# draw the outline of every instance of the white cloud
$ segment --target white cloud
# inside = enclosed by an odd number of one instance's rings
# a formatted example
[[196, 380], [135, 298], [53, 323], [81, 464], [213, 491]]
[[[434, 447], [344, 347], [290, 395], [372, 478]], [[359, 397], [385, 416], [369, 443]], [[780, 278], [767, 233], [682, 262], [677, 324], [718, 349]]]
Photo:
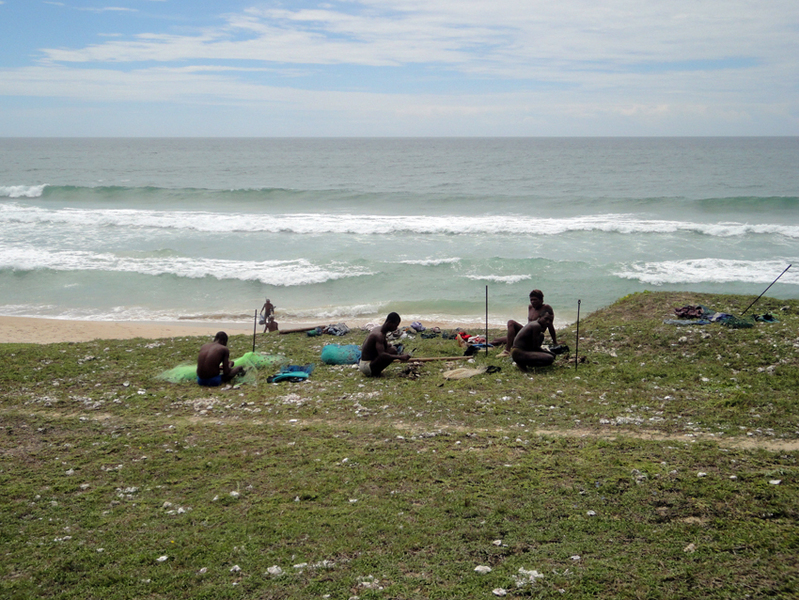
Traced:
[[352, 10], [322, 10], [251, 9], [227, 17], [224, 24], [196, 35], [140, 35], [134, 40], [102, 44], [74, 50], [45, 49], [48, 59], [65, 62], [122, 62], [203, 59], [226, 60], [259, 60], [268, 62], [314, 64], [395, 65], [423, 63], [451, 65], [468, 72], [505, 77], [530, 77], [552, 62], [561, 68], [595, 70], [627, 69], [638, 64], [717, 59], [746, 56], [795, 62], [794, 56], [784, 51], [797, 48], [795, 27], [799, 20], [799, 3], [775, 0], [767, 12], [748, 2], [722, 2], [715, 0], [698, 5], [684, 0], [672, 3], [615, 1], [598, 5], [594, 2], [544, 3], [523, 3], [500, 0], [493, 2], [401, 2], [353, 2], [341, 5]]
[[[543, 112], [579, 119], [598, 118], [608, 115], [642, 118], [673, 117], [680, 114], [698, 114], [710, 112], [713, 106], [734, 106], [734, 97], [724, 90], [706, 89], [704, 102], [689, 98], [663, 102], [660, 94], [639, 93], [637, 98], [630, 94], [623, 102], [600, 86], [577, 97], [570, 91], [541, 93], [537, 92], [450, 94], [419, 93], [411, 94], [358, 91], [322, 91], [255, 83], [236, 78], [237, 74], [254, 70], [237, 67], [219, 69], [203, 66], [174, 68], [160, 67], [126, 72], [106, 69], [79, 69], [52, 66], [0, 71], [0, 95], [51, 96], [93, 102], [178, 102], [188, 104], [216, 104], [223, 103], [254, 106], [283, 105], [293, 110], [363, 112], [373, 112], [430, 119], [445, 116], [473, 117], [478, 115], [537, 114]], [[700, 87], [704, 78], [703, 73], [691, 74], [693, 80], [685, 82], [688, 87]], [[617, 82], [632, 90], [636, 88], [636, 79], [623, 75]], [[765, 99], [746, 102], [750, 108], [769, 105]], [[734, 118], [735, 110], [726, 109], [727, 118]], [[638, 84], [646, 76], [638, 75]]]
[[347, 0], [312, 9], [253, 8], [221, 17], [217, 27], [98, 36], [98, 43], [81, 47], [43, 48], [40, 65], [0, 70], [0, 95], [64, 98], [87, 102], [185, 103], [189, 105], [275, 106], [356, 118], [356, 113], [375, 115], [376, 120], [397, 119], [501, 123], [512, 132], [514, 123], [541, 125], [553, 118], [583, 122], [683, 123], [687, 130], [703, 119], [709, 123], [754, 123], [759, 117], [784, 121], [788, 130], [797, 131], [799, 55], [799, 4], [792, 0], [773, 0], [767, 9], [744, 0], [673, 1], [610, 0], [602, 3], [574, 0], [563, 3], [509, 0], [392, 0]]

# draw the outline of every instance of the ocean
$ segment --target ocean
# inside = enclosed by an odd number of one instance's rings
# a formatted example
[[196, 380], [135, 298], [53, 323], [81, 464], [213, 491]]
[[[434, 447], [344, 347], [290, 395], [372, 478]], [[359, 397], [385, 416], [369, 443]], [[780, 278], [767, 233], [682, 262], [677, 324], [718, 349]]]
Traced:
[[525, 321], [529, 290], [539, 288], [555, 310], [558, 327], [575, 320], [579, 303], [582, 316], [630, 293], [645, 290], [681, 290], [758, 295], [791, 263], [796, 264], [767, 293], [776, 298], [799, 298], [799, 137], [775, 138], [127, 139], [0, 139], [0, 315], [98, 320], [250, 322], [267, 297], [276, 305], [278, 322], [363, 324], [396, 310], [407, 321], [458, 323], [468, 327], [484, 323], [487, 303], [491, 326], [501, 326], [510, 318]]

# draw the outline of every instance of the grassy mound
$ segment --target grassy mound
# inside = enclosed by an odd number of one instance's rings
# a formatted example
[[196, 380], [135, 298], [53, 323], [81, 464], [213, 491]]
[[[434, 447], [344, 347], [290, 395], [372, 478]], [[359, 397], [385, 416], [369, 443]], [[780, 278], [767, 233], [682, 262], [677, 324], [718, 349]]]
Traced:
[[[627, 297], [580, 321], [579, 355], [586, 360], [575, 365], [575, 325], [558, 333], [573, 355], [559, 357], [553, 367], [524, 373], [494, 354], [476, 356], [476, 364], [499, 366], [502, 371], [450, 382], [440, 373], [461, 363], [432, 362], [410, 369], [395, 363], [382, 379], [364, 379], [354, 367], [321, 365], [318, 354], [325, 343], [361, 343], [365, 332], [338, 338], [272, 334], [258, 337], [256, 350], [317, 366], [307, 383], [267, 384], [268, 370], [248, 384], [215, 390], [157, 380], [157, 373], [195, 358], [203, 338], [181, 338], [42, 345], [0, 344], [5, 369], [0, 374], [0, 485], [1, 597], [24, 598], [490, 598], [504, 590], [509, 597], [636, 598], [786, 596], [797, 592], [797, 382], [799, 302], [761, 299], [752, 311], [772, 314], [780, 321], [737, 330], [716, 324], [681, 327], [664, 323], [678, 306], [696, 304], [739, 315], [752, 298], [675, 293], [644, 293]], [[463, 353], [452, 340], [416, 338], [405, 343], [417, 356], [451, 356]], [[252, 349], [252, 339], [244, 335], [229, 340], [234, 357]]]

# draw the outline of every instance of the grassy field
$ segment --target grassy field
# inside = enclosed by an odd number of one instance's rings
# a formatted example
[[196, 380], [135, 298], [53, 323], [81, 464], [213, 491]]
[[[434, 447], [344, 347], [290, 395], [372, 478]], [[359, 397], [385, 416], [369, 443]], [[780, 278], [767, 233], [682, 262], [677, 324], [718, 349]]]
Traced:
[[[780, 322], [733, 330], [718, 324], [680, 327], [663, 323], [679, 305], [698, 304], [738, 315], [753, 298], [675, 293], [647, 293], [630, 296], [581, 320], [578, 368], [573, 355], [559, 357], [553, 367], [524, 373], [494, 354], [477, 356], [476, 364], [501, 366], [501, 372], [447, 381], [441, 371], [466, 364], [428, 362], [410, 372], [397, 363], [380, 379], [365, 379], [354, 367], [321, 365], [319, 353], [325, 343], [361, 343], [362, 331], [344, 336], [258, 335], [257, 350], [317, 366], [308, 382], [268, 384], [266, 371], [252, 384], [213, 389], [164, 382], [153, 376], [168, 368], [195, 360], [202, 337], [45, 345], [0, 344], [0, 420], [0, 598], [292, 598], [373, 599], [494, 598], [757, 598], [799, 596], [799, 553], [797, 457], [799, 446], [799, 301], [760, 300], [753, 312], [771, 312]], [[461, 355], [454, 340], [414, 338], [405, 344], [419, 356]], [[232, 357], [253, 349], [251, 336], [230, 338]], [[559, 338], [576, 350], [573, 327], [559, 331]]]

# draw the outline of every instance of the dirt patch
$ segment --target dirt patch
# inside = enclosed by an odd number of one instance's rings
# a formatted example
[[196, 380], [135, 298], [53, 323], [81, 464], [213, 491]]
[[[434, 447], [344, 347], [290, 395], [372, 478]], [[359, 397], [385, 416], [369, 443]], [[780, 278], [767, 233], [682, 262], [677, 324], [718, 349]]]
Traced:
[[[711, 441], [717, 443], [720, 447], [740, 449], [762, 449], [775, 452], [799, 450], [799, 440], [769, 439], [745, 437], [723, 437], [693, 433], [689, 434], [668, 434], [651, 430], [614, 432], [576, 428], [572, 429], [536, 429], [530, 428], [527, 432], [537, 435], [559, 437], [601, 439], [611, 441], [625, 438], [629, 438], [653, 441], [692, 443], [700, 441]], [[424, 431], [432, 429], [444, 433], [448, 431], [465, 433], [479, 431], [485, 433], [490, 433], [508, 435], [517, 435], [519, 430], [495, 429], [478, 429], [438, 424]], [[418, 432], [422, 431], [418, 426], [398, 422], [393, 425], [400, 429]]]
[[[610, 431], [581, 428], [565, 429], [539, 429], [529, 428], [525, 433], [542, 436], [599, 439], [613, 441], [626, 438], [677, 443], [714, 442], [723, 448], [746, 450], [762, 449], [774, 452], [788, 452], [799, 451], [799, 439], [765, 439], [761, 437], [727, 437], [702, 433], [670, 434], [653, 430], [638, 430]], [[446, 435], [448, 433], [483, 433], [497, 435], [516, 436], [520, 433], [518, 429], [492, 428], [478, 428], [436, 423], [422, 428], [419, 424], [397, 421], [390, 424], [395, 428], [416, 435], [421, 435], [433, 431]], [[51, 418], [72, 419], [80, 415], [94, 421], [105, 422], [113, 419], [126, 420], [125, 418], [105, 413], [82, 414], [42, 411], [31, 411], [30, 413]], [[210, 418], [217, 421], [230, 419], [239, 420], [243, 416], [227, 414], [172, 416], [169, 422], [174, 425], [179, 422], [196, 423], [207, 422]], [[300, 418], [295, 425], [324, 424], [331, 425], [340, 421], [319, 418], [309, 419]], [[139, 418], [133, 422], [152, 422], [147, 419]], [[375, 423], [375, 427], [385, 427], [385, 422]], [[265, 418], [259, 417], [258, 424], [262, 424]], [[368, 425], [364, 421], [359, 421], [360, 426]]]

